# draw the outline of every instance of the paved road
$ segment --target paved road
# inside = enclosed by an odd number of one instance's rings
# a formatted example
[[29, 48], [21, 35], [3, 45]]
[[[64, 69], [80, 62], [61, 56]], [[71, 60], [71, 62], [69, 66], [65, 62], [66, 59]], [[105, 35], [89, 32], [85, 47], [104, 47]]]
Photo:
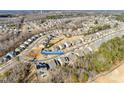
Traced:
[[[12, 59], [5, 63], [1, 66], [0, 67], [0, 73], [1, 73], [8, 70], [9, 69], [16, 65], [17, 63], [15, 59], [16, 58], [12, 58]], [[32, 47], [33, 49], [34, 45], [35, 47], [37, 43], [41, 43], [41, 40], [44, 39], [44, 38], [46, 35], [42, 37], [41, 37], [36, 40], [31, 44], [28, 46], [30, 47], [28, 47], [17, 56], [22, 56], [24, 54], [29, 52]]]
[[[90, 45], [94, 45], [92, 44], [93, 42], [96, 48], [100, 46], [103, 42], [108, 41], [110, 39], [115, 37], [116, 37], [116, 33], [118, 34], [118, 32], [121, 36], [123, 34], [120, 34], [120, 32], [124, 32], [124, 30], [120, 30], [120, 31], [113, 32], [108, 34], [108, 35], [103, 36], [97, 39], [91, 41], [85, 44], [81, 44], [75, 47], [74, 48], [64, 52], [64, 54], [74, 51], [74, 50], [79, 48], [82, 47], [87, 47], [85, 46], [89, 47]], [[42, 60], [45, 61], [54, 59], [58, 57], [58, 55], [55, 56], [47, 59]], [[115, 34], [115, 36], [113, 37], [112, 36], [112, 34]], [[109, 38], [108, 39], [108, 37], [109, 37]], [[60, 55], [59, 54], [59, 56], [60, 56]]]
[[[95, 44], [96, 41], [104, 39], [105, 37], [109, 37], [109, 38], [105, 40], [108, 40], [112, 38], [111, 35], [114, 34], [115, 34], [116, 37], [116, 32], [118, 36], [118, 32], [121, 36], [120, 32], [123, 32], [124, 30], [120, 30], [118, 31], [117, 31], [110, 33], [109, 34], [97, 39], [90, 42], [89, 42], [86, 44], [81, 45], [83, 44], [77, 46], [77, 47], [74, 48], [70, 50], [65, 52], [65, 54], [69, 52], [73, 52], [72, 51], [81, 47], [83, 47], [87, 45], [87, 44], [89, 45], [94, 42]], [[17, 63], [14, 61], [12, 60], [16, 60], [14, 58], [13, 59], [9, 61], [2, 66], [0, 67], [0, 71], [1, 73], [16, 65]], [[34, 47], [38, 42], [42, 42], [40, 41], [46, 36], [42, 37], [41, 37], [35, 41], [33, 42], [35, 43], [33, 43], [25, 50], [20, 54], [17, 56], [24, 56], [22, 55], [30, 51], [30, 49]], [[43, 60], [45, 61], [53, 59], [59, 56], [54, 56], [56, 57], [53, 57], [49, 59]], [[97, 43], [96, 45], [98, 45]]]
[[[25, 50], [21, 52], [18, 56], [23, 56], [31, 50], [29, 49], [31, 49], [41, 43], [42, 41], [47, 35], [45, 35], [41, 37], [36, 40], [28, 46]], [[15, 66], [17, 63], [15, 59], [16, 58], [12, 58], [12, 59], [0, 66], [0, 73], [1, 73], [8, 70], [9, 69]], [[51, 32], [53, 31], [49, 31], [47, 32]]]

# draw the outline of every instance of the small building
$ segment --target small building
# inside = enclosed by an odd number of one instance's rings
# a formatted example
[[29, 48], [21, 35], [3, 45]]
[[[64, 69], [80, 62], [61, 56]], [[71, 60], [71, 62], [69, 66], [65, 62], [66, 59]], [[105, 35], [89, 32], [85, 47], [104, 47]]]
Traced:
[[54, 51], [60, 51], [60, 47], [58, 46], [57, 45], [54, 49]]
[[19, 47], [21, 51], [25, 49], [27, 47], [23, 44], [19, 46]]
[[66, 42], [63, 44], [67, 47], [70, 47], [71, 45], [71, 43], [70, 42]]
[[33, 41], [30, 39], [28, 39], [27, 42], [31, 43]]
[[77, 55], [73, 54], [75, 53], [70, 52], [68, 55], [69, 60], [69, 64], [73, 64], [74, 61], [75, 63], [77, 59]]
[[40, 36], [36, 35], [34, 36], [37, 38]]
[[30, 43], [26, 41], [25, 40], [24, 45], [28, 46]]
[[14, 51], [14, 55], [17, 55], [22, 51], [18, 48], [16, 48]]
[[60, 45], [58, 46], [61, 51], [63, 49], [62, 45]]
[[83, 42], [79, 39], [74, 42], [76, 46], [77, 45], [78, 45], [82, 43]]
[[46, 37], [48, 38], [46, 39], [50, 40], [54, 37], [51, 35], [50, 35]]
[[44, 34], [40, 33], [39, 35], [42, 36]]
[[32, 41], [36, 40], [36, 37], [32, 36], [31, 39]]
[[67, 63], [71, 62], [70, 61], [70, 58], [67, 56], [64, 57], [64, 62]]
[[59, 65], [60, 67], [61, 64], [59, 60], [55, 59], [54, 58], [54, 62], [56, 65], [57, 67]]
[[83, 50], [77, 49], [74, 51], [74, 54], [78, 56], [79, 57], [84, 57], [84, 55]]
[[50, 60], [47, 62], [51, 70], [52, 69], [53, 69], [57, 66], [54, 60]]
[[63, 50], [64, 49], [66, 48], [66, 45], [64, 44], [61, 45]]
[[92, 52], [92, 48], [88, 47], [87, 46], [84, 50], [84, 53], [85, 55]]
[[11, 60], [14, 55], [13, 56], [13, 51], [12, 51], [8, 53], [3, 57], [3, 61], [6, 62], [10, 60]]

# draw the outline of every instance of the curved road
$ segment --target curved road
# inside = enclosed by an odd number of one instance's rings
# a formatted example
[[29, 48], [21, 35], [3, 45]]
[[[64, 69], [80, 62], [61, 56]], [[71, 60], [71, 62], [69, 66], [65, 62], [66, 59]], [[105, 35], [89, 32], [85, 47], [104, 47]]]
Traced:
[[[89, 44], [89, 46], [91, 42], [92, 43], [99, 40], [100, 39], [104, 39], [104, 37], [109, 37], [113, 34], [116, 34], [116, 32], [118, 36], [118, 33], [123, 32], [124, 32], [123, 28], [122, 30], [112, 32], [108, 34], [98, 38], [99, 39], [91, 40], [93, 41], [86, 43], [88, 44], [84, 44], [79, 45], [75, 48], [65, 52], [66, 53], [73, 51], [75, 49], [79, 49], [77, 48], [84, 47], [86, 45]], [[9, 69], [13, 66], [17, 64], [17, 62], [14, 62], [15, 58], [13, 58], [13, 59], [9, 61], [2, 66], [0, 68], [0, 73], [1, 73], [8, 70]], [[34, 40], [34, 43], [32, 44], [25, 50], [20, 54], [17, 56], [20, 56], [29, 51], [30, 51], [31, 48], [35, 46], [35, 44], [42, 40], [43, 37], [38, 38], [35, 42]], [[56, 56], [45, 60], [44, 61], [53, 59], [59, 56]], [[84, 46], [83, 46], [81, 45], [85, 45]], [[30, 49], [29, 50], [29, 48], [30, 48]]]

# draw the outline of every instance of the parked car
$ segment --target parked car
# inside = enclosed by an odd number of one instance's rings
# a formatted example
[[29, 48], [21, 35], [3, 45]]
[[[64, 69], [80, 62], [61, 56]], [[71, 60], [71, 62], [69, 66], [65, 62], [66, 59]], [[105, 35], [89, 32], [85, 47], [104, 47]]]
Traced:
[[36, 66], [37, 69], [43, 68], [47, 68], [47, 70], [50, 68], [48, 64], [46, 63], [40, 63], [37, 65]]

